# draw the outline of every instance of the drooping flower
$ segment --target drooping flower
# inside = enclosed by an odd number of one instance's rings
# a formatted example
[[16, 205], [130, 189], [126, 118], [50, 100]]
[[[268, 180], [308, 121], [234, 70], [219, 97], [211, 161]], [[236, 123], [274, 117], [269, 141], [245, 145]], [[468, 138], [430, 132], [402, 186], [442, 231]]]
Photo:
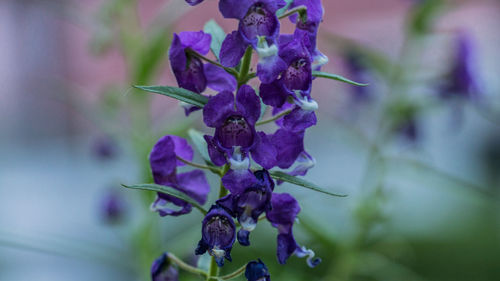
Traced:
[[[177, 173], [176, 168], [186, 164], [176, 158], [179, 157], [185, 160], [191, 161], [193, 157], [193, 151], [185, 139], [176, 136], [168, 135], [163, 137], [156, 143], [151, 152], [149, 158], [155, 184], [169, 186], [186, 194], [201, 204], [205, 203], [210, 188], [203, 171], [199, 170], [194, 170], [189, 172]], [[185, 214], [190, 212], [192, 208], [191, 204], [173, 196], [164, 193], [158, 192], [156, 199], [151, 206], [151, 209], [158, 212], [162, 216], [170, 215], [175, 216]], [[181, 208], [180, 210], [174, 210], [167, 206], [167, 203], [171, 203]]]
[[466, 99], [475, 99], [481, 92], [478, 79], [478, 71], [476, 53], [474, 43], [469, 34], [464, 31], [458, 32], [455, 44], [455, 51], [452, 66], [447, 75], [446, 80], [440, 90], [440, 96], [445, 99], [454, 97]]
[[214, 257], [219, 267], [223, 267], [225, 257], [228, 261], [232, 261], [230, 253], [235, 240], [236, 232], [236, 227], [230, 214], [222, 207], [218, 205], [213, 205], [205, 217], [202, 222], [202, 237], [198, 244], [198, 246], [195, 251], [195, 255], [201, 255], [207, 252]]
[[277, 256], [280, 264], [285, 264], [287, 259], [294, 254], [299, 257], [307, 257], [307, 263], [310, 267], [314, 267], [321, 262], [321, 258], [314, 258], [314, 252], [311, 250], [297, 244], [293, 235], [292, 229], [298, 213], [300, 212], [300, 207], [297, 201], [290, 194], [284, 193], [279, 194], [277, 193], [273, 193], [271, 200], [272, 209], [266, 213], [267, 218], [271, 223], [271, 224], [278, 229], [277, 247]]
[[260, 116], [260, 101], [254, 90], [249, 85], [242, 85], [238, 91], [235, 98], [231, 92], [224, 91], [211, 98], [205, 106], [203, 110], [203, 119], [206, 125], [215, 129], [214, 137], [205, 135], [205, 139], [208, 145], [208, 151], [211, 159], [214, 164], [220, 166], [230, 162], [232, 168], [236, 170], [244, 170], [249, 168], [249, 153], [253, 160], [266, 169], [270, 169], [275, 165], [276, 157], [276, 150], [265, 133], [261, 132], [256, 132], [255, 125]]
[[179, 281], [178, 275], [178, 271], [176, 267], [172, 264], [168, 257], [167, 253], [163, 253], [161, 256], [154, 261], [151, 267], [151, 275], [152, 281]]
[[234, 67], [239, 63], [244, 54], [246, 49], [251, 46], [256, 50], [259, 55], [259, 62], [257, 68], [257, 75], [262, 82], [268, 83], [276, 78], [284, 68], [284, 62], [277, 55], [278, 50], [276, 43], [279, 34], [280, 24], [275, 12], [287, 4], [282, 0], [221, 0], [218, 7], [225, 18], [234, 18], [239, 20], [238, 30], [228, 34], [222, 44], [220, 55], [221, 64], [227, 67]]
[[323, 19], [324, 10], [322, 5], [321, 0], [293, 0], [288, 9], [292, 9], [301, 6], [305, 6], [307, 9], [307, 18], [305, 22], [299, 18], [297, 14], [290, 16], [290, 20], [294, 23], [296, 23], [296, 29], [295, 33], [304, 34], [308, 36], [310, 43], [308, 46], [310, 52], [313, 60], [315, 63], [314, 68], [320, 67], [328, 62], [328, 58], [317, 49], [317, 35], [319, 26]]
[[[192, 54], [190, 51], [194, 51], [200, 54], [204, 55], [208, 53], [210, 49], [211, 35], [200, 31], [198, 32], [182, 32], [175, 34], [169, 52], [169, 57], [172, 69], [178, 83], [179, 87], [201, 94], [205, 90], [207, 86], [217, 91], [221, 91], [225, 90], [232, 91], [236, 88], [236, 81], [234, 77], [221, 68], [209, 63], [204, 64], [200, 58]], [[186, 105], [186, 115], [193, 111], [201, 109], [190, 105]]]
[[[232, 215], [237, 218], [241, 226], [240, 230], [238, 231], [237, 238], [240, 244], [246, 246], [250, 245], [249, 238], [250, 232], [254, 230], [257, 224], [260, 215], [271, 209], [271, 196], [274, 189], [274, 183], [269, 174], [266, 170], [254, 171], [254, 180], [248, 185], [231, 185], [232, 189], [230, 194], [218, 200], [217, 203], [231, 211]], [[234, 189], [234, 187], [239, 187], [239, 189]]]
[[259, 259], [257, 260], [259, 261], [250, 261], [247, 265], [245, 271], [245, 276], [248, 281], [270, 281], [270, 275], [268, 270], [265, 264]]

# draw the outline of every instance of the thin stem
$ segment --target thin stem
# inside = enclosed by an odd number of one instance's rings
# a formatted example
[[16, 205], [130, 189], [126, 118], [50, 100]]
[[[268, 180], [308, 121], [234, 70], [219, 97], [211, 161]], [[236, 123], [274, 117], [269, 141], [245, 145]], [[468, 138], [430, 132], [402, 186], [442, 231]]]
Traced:
[[211, 259], [211, 263], [210, 263], [208, 275], [206, 277], [206, 281], [217, 280], [218, 280], [219, 268], [216, 262], [214, 257], [212, 255]]
[[248, 46], [246, 50], [244, 55], [239, 74], [237, 77], [238, 79], [238, 88], [242, 85], [246, 83], [248, 81], [247, 77], [250, 69], [251, 60], [252, 58], [252, 54], [253, 50], [251, 46]]
[[303, 5], [302, 5], [300, 6], [299, 6], [289, 10], [281, 15], [280, 17], [279, 15], [279, 19], [282, 19], [290, 16], [296, 13], [298, 13], [302, 19], [304, 23], [307, 19], [307, 7]]
[[292, 111], [292, 109], [287, 109], [289, 110], [284, 111], [277, 115], [276, 115], [269, 119], [261, 121], [256, 123], [257, 126], [260, 125], [266, 124], [277, 120], [286, 115], [290, 114]]
[[202, 55], [197, 52], [190, 49], [188, 49], [188, 52], [193, 55], [207, 62], [215, 65], [219, 67], [224, 69], [225, 71], [234, 76], [237, 78], [238, 78], [238, 72], [231, 68], [226, 67], [221, 64]]
[[244, 265], [235, 271], [231, 273], [220, 277], [219, 280], [227, 280], [235, 278], [241, 275], [246, 269], [247, 264]]
[[215, 173], [219, 174], [221, 173], [221, 169], [214, 166], [211, 166], [199, 164], [189, 161], [178, 156], [176, 156], [177, 159], [182, 162], [193, 167], [209, 170]]
[[[219, 198], [221, 198], [227, 195], [228, 193], [228, 191], [223, 185], [221, 180], [219, 194]], [[229, 169], [229, 165], [227, 163], [222, 169], [221, 171], [220, 169], [220, 174], [221, 178], [226, 174]]]
[[177, 257], [173, 254], [172, 253], [168, 253], [168, 258], [176, 264], [181, 268], [186, 271], [197, 274], [200, 274], [204, 276], [208, 276], [208, 273], [203, 270], [192, 266], [186, 263]]

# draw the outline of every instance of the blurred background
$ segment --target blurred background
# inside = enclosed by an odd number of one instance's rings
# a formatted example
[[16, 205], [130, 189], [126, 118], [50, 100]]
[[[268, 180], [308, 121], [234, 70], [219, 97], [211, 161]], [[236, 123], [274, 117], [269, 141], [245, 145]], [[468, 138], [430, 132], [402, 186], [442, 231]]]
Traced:
[[[318, 47], [330, 60], [323, 70], [370, 84], [362, 88], [324, 79], [315, 79], [312, 96], [319, 102], [318, 125], [307, 131], [306, 146], [317, 162], [306, 178], [332, 191], [349, 194], [348, 198], [333, 198], [288, 184], [278, 186], [279, 192], [288, 192], [298, 198], [302, 211], [294, 230], [299, 243], [313, 249], [324, 261], [316, 269], [309, 269], [303, 260], [292, 256], [286, 266], [280, 266], [275, 258], [276, 230], [262, 221], [254, 233], [251, 247], [234, 246], [233, 262], [222, 269], [225, 274], [252, 259], [263, 258], [275, 280], [500, 280], [500, 51], [500, 1], [488, 0], [451, 1], [429, 0], [324, 0], [325, 14], [320, 30]], [[201, 30], [208, 20], [215, 19], [227, 33], [235, 29], [238, 22], [220, 17], [216, 0], [208, 0], [193, 8], [181, 0], [1, 0], [0, 8], [0, 280], [149, 280], [149, 266], [164, 251], [169, 251], [196, 265], [194, 249], [200, 237], [201, 215], [195, 212], [185, 216], [162, 218], [148, 210], [155, 194], [123, 189], [120, 184], [151, 182], [147, 156], [156, 139], [166, 134], [186, 135], [187, 128], [194, 127], [206, 132], [198, 112], [186, 117], [176, 100], [135, 91], [130, 85], [177, 85], [166, 56], [173, 32]], [[281, 31], [291, 33], [295, 27], [285, 18]], [[196, 276], [180, 271], [181, 280], [200, 280]], [[216, 177], [209, 179], [217, 186]]]

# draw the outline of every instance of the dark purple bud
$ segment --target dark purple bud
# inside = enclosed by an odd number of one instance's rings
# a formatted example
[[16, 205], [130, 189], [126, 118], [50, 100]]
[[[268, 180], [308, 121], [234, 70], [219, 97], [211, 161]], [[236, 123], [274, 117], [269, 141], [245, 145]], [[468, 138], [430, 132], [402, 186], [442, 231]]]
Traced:
[[115, 191], [109, 191], [104, 197], [101, 203], [101, 214], [106, 223], [117, 223], [123, 220], [124, 216], [126, 212], [127, 204], [119, 193]]
[[224, 258], [230, 261], [232, 260], [230, 254], [233, 245], [235, 241], [236, 231], [236, 227], [230, 214], [222, 207], [214, 204], [203, 220], [202, 225], [202, 237], [195, 252], [197, 256], [207, 252], [214, 257], [219, 267], [222, 267], [224, 263]]
[[268, 270], [265, 264], [259, 259], [257, 260], [259, 261], [252, 261], [247, 264], [245, 272], [245, 276], [248, 281], [270, 281], [270, 275]]
[[215, 136], [218, 140], [221, 145], [225, 148], [230, 149], [234, 146], [239, 146], [242, 148], [247, 148], [251, 146], [254, 142], [254, 136], [255, 132], [253, 128], [248, 124], [244, 117], [237, 115], [232, 115], [227, 118], [222, 126], [216, 128]]
[[168, 253], [164, 253], [153, 262], [151, 269], [151, 275], [152, 281], [179, 281], [178, 275], [178, 271], [176, 267], [171, 262], [168, 257]]

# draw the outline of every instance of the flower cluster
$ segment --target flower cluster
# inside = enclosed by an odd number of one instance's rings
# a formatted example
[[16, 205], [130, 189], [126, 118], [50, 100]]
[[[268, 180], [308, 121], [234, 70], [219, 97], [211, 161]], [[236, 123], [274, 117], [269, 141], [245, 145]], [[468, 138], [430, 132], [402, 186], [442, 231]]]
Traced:
[[[221, 268], [226, 260], [231, 261], [231, 250], [236, 240], [243, 246], [250, 246], [250, 234], [255, 228], [259, 220], [266, 219], [278, 230], [277, 243], [277, 256], [279, 263], [284, 264], [290, 256], [307, 257], [308, 266], [315, 267], [321, 260], [314, 257], [314, 252], [297, 243], [293, 234], [293, 226], [301, 209], [298, 202], [291, 194], [276, 192], [271, 169], [281, 169], [292, 176], [304, 176], [315, 163], [314, 158], [304, 149], [305, 130], [317, 123], [315, 111], [319, 106], [312, 96], [313, 71], [318, 69], [328, 60], [317, 48], [316, 37], [323, 15], [321, 0], [219, 0], [219, 10], [224, 17], [239, 20], [238, 29], [227, 34], [213, 60], [204, 57], [211, 48], [212, 35], [201, 31], [175, 33], [169, 53], [171, 66], [179, 87], [203, 96], [207, 87], [217, 91], [217, 95], [207, 96], [207, 103], [202, 107], [193, 105], [186, 107], [186, 114], [202, 109], [203, 120], [206, 126], [213, 129], [213, 133], [204, 136], [209, 157], [206, 168], [220, 175], [223, 188], [218, 200], [214, 202], [202, 221], [201, 238], [195, 252], [199, 256], [207, 251]], [[201, 165], [192, 165], [199, 168], [193, 171], [179, 173], [176, 168], [192, 163], [193, 151], [185, 139], [176, 136], [168, 135], [161, 138], [151, 150], [150, 162], [154, 180], [157, 185], [167, 186], [190, 198], [189, 202], [172, 194], [160, 192], [150, 208], [163, 216], [176, 216], [189, 213], [194, 203], [205, 204], [210, 188]], [[248, 280], [270, 280], [266, 266], [260, 261], [248, 263], [245, 274]], [[293, 34], [280, 34], [280, 19], [288, 17], [296, 27]], [[258, 129], [259, 124], [274, 122], [277, 129], [271, 133]], [[272, 109], [272, 119], [261, 121], [263, 104]], [[250, 66], [253, 50], [259, 57], [255, 73], [251, 72]], [[247, 83], [254, 78], [260, 79], [260, 85], [254, 88]], [[191, 5], [198, 5], [203, 0], [185, 0]]]

